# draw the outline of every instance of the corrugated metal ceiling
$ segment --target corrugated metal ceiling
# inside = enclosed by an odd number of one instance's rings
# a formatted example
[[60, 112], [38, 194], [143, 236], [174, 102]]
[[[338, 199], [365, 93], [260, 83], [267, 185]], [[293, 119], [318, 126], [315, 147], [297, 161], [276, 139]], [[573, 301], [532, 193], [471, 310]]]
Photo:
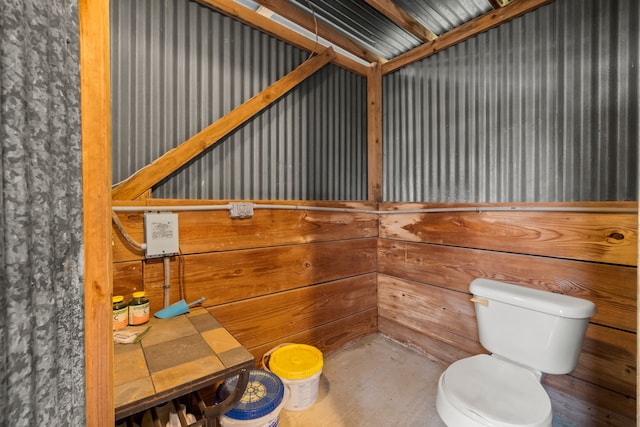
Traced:
[[[240, 4], [291, 28], [307, 37], [311, 34], [339, 49], [343, 49], [365, 62], [384, 62], [434, 40], [446, 33], [482, 15], [505, 6], [512, 2], [523, 2], [521, 0], [316, 0], [235, 0]], [[346, 46], [343, 37], [362, 49], [354, 49], [348, 42]], [[217, 2], [212, 0], [202, 2], [215, 7]]]
[[380, 12], [363, 1], [353, 0], [344, 0], [340, 1], [328, 0], [301, 1], [291, 0], [291, 3], [313, 15], [324, 24], [346, 36], [367, 49], [386, 59], [390, 59], [402, 53], [419, 45], [421, 41], [410, 33], [396, 25]]
[[423, 25], [437, 35], [441, 35], [448, 31], [465, 23], [491, 10], [492, 7], [488, 0], [432, 0], [424, 1], [402, 0], [395, 0], [395, 4], [406, 11]]

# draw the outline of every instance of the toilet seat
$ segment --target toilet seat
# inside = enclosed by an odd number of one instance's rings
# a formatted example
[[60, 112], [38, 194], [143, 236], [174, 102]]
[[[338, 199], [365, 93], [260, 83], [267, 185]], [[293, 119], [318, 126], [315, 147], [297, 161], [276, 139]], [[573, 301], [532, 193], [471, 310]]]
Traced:
[[440, 417], [450, 426], [541, 427], [552, 426], [552, 412], [550, 399], [534, 373], [525, 368], [485, 354], [481, 354], [454, 362], [441, 376], [438, 385], [437, 408]]

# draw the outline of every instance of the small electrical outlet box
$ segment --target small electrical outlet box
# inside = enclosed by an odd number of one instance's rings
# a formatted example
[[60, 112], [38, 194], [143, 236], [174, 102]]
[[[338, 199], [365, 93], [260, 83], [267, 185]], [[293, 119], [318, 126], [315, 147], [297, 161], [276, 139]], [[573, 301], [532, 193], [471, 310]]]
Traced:
[[254, 213], [254, 207], [252, 203], [246, 202], [230, 202], [230, 218], [251, 218]]
[[161, 212], [145, 212], [144, 217], [145, 241], [146, 245], [145, 258], [153, 258], [173, 255], [179, 253], [178, 222], [178, 214]]

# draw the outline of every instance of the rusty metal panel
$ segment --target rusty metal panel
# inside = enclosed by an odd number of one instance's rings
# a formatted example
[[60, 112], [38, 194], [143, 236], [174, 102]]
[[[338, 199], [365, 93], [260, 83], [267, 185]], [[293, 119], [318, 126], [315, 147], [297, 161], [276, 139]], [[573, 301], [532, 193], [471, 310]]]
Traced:
[[[309, 57], [307, 53], [193, 2], [182, 0], [111, 0], [112, 129], [113, 181], [118, 183], [209, 125], [291, 71]], [[361, 200], [367, 197], [366, 79], [329, 64], [234, 132], [219, 142], [153, 189], [153, 197], [220, 199], [316, 199]]]
[[638, 109], [640, 15], [637, 1], [564, 0], [558, 1], [384, 77], [383, 82], [384, 146], [384, 200], [390, 201], [469, 202], [526, 202], [638, 200], [638, 140], [640, 119]]

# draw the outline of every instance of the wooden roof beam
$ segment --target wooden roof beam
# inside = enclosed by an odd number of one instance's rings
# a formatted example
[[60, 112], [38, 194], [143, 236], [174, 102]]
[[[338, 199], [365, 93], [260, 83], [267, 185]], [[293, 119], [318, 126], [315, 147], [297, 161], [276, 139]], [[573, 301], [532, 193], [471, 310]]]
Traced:
[[340, 48], [368, 62], [374, 62], [383, 63], [388, 60], [368, 50], [342, 34], [320, 22], [311, 15], [302, 9], [284, 0], [254, 0], [255, 2], [313, 33], [319, 36]]
[[[237, 20], [299, 48], [311, 52], [316, 51], [319, 47], [315, 41], [307, 38], [296, 32], [232, 0], [195, 0], [199, 3], [212, 9], [229, 16]], [[368, 65], [365, 65], [338, 53], [334, 53], [335, 56], [332, 62], [337, 65], [361, 76], [366, 77], [368, 72]]]
[[261, 92], [239, 106], [209, 126], [138, 171], [112, 190], [112, 198], [116, 200], [133, 200], [139, 197], [155, 185], [173, 173], [244, 123], [247, 120], [270, 105], [335, 58], [335, 53], [332, 48], [327, 48], [322, 52], [309, 59], [285, 76]]
[[412, 63], [421, 60], [483, 32], [496, 27], [508, 21], [518, 17], [547, 4], [551, 3], [556, 0], [515, 0], [507, 5], [499, 9], [491, 11], [459, 26], [444, 34], [432, 42], [426, 43], [398, 56], [382, 65], [382, 74], [386, 75]]
[[397, 25], [409, 32], [424, 42], [429, 42], [435, 40], [438, 36], [415, 19], [403, 9], [398, 6], [391, 0], [366, 0], [364, 1], [391, 20]]

